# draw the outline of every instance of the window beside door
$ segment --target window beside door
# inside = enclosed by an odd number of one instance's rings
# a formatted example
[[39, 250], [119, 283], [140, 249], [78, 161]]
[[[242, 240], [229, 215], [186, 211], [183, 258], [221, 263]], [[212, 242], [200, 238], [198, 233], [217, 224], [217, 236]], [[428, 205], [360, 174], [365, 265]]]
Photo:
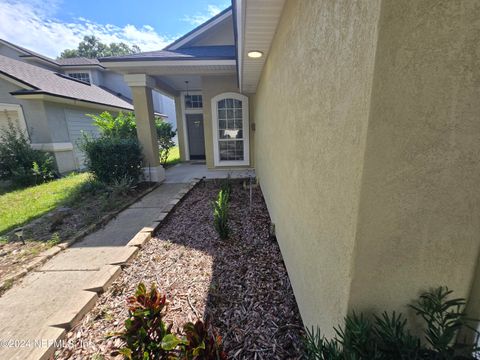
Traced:
[[242, 94], [232, 93], [225, 93], [217, 96], [212, 99], [213, 130], [214, 134], [214, 147], [215, 165], [222, 166], [249, 165], [249, 157], [248, 150], [249, 146], [248, 131], [248, 98]]

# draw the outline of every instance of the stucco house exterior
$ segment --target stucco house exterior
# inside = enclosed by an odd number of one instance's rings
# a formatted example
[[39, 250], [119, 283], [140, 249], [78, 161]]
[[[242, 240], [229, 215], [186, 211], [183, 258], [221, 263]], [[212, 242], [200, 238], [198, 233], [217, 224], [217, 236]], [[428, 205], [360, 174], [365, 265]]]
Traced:
[[[122, 111], [132, 111], [131, 91], [121, 75], [105, 69], [98, 60], [84, 58], [52, 59], [6, 41], [0, 39], [0, 128], [6, 126], [9, 120], [26, 131], [34, 148], [51, 152], [54, 154], [58, 169], [62, 173], [83, 168], [85, 157], [77, 145], [83, 131], [93, 133], [99, 132], [86, 114], [97, 114], [103, 111], [117, 112]], [[174, 122], [175, 110], [173, 101], [155, 91], [152, 96], [155, 112]]]
[[478, 259], [480, 247], [480, 163], [480, 66], [478, 49], [480, 9], [477, 1], [331, 0], [235, 0], [231, 7], [163, 50], [123, 57], [101, 59], [102, 66], [122, 74], [131, 88], [146, 162], [156, 165], [157, 180], [163, 180], [163, 169], [154, 160], [154, 145], [152, 89], [158, 89], [175, 99], [182, 158], [186, 160], [204, 157], [209, 168], [254, 167], [267, 204], [305, 326], [320, 325], [325, 334], [332, 335], [334, 326], [351, 310], [398, 310], [409, 313], [405, 306], [422, 291], [442, 284], [454, 289], [457, 296], [469, 298], [470, 316], [479, 317], [480, 297]]

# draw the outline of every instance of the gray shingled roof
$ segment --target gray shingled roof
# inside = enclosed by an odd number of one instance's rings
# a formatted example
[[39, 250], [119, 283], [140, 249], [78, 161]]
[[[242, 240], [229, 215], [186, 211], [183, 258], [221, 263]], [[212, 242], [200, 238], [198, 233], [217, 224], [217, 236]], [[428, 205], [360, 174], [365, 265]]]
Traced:
[[83, 57], [76, 57], [74, 58], [64, 58], [55, 60], [59, 65], [64, 66], [70, 66], [93, 65], [97, 65], [101, 66], [100, 62], [96, 59], [92, 59]]
[[133, 110], [133, 106], [126, 101], [115, 95], [95, 85], [82, 82], [68, 77], [68, 76], [48, 70], [0, 55], [0, 73], [6, 76], [25, 84], [35, 90], [23, 90], [12, 93], [13, 95], [22, 94], [45, 94], [84, 101], [124, 109]]
[[176, 50], [163, 50], [139, 53], [123, 56], [118, 56], [101, 58], [100, 62], [126, 61], [171, 60], [234, 60], [236, 57], [234, 45], [223, 45], [219, 46], [199, 46], [184, 48], [180, 48]]

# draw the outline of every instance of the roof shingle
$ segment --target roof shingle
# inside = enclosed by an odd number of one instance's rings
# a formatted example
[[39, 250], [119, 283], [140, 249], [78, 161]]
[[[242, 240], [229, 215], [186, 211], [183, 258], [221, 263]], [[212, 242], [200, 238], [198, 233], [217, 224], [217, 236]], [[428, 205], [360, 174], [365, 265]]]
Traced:
[[60, 58], [56, 60], [55, 60], [59, 65], [64, 66], [76, 66], [87, 65], [85, 66], [93, 65], [97, 65], [101, 66], [100, 62], [96, 59], [92, 59], [84, 57], [77, 57], [73, 58]]
[[129, 110], [133, 110], [132, 105], [119, 97], [95, 85], [82, 82], [61, 74], [0, 55], [0, 73], [32, 87], [35, 90], [22, 90], [14, 94], [26, 94], [45, 93], [50, 95], [64, 97]]

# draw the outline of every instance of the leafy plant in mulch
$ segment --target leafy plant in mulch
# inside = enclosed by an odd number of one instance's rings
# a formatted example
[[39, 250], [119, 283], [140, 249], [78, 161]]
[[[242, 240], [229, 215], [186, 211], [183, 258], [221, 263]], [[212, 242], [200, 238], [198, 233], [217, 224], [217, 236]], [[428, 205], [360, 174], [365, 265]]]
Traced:
[[161, 294], [154, 284], [148, 290], [144, 284], [140, 282], [134, 295], [128, 299], [129, 307], [129, 316], [125, 323], [125, 331], [108, 336], [118, 336], [125, 341], [126, 346], [119, 351], [125, 359], [136, 360], [161, 360], [165, 359], [172, 360], [223, 360], [228, 358], [223, 350], [221, 337], [215, 335], [208, 325], [199, 320], [195, 324], [188, 322], [183, 327], [183, 333], [177, 334], [171, 333], [172, 325], [168, 325], [163, 321], [166, 311], [166, 296]]
[[230, 197], [229, 193], [226, 189], [222, 189], [218, 194], [217, 200], [213, 203], [214, 211], [214, 226], [221, 239], [224, 240], [228, 239], [230, 232], [230, 228], [228, 222], [228, 217], [229, 217], [228, 213], [229, 197]]
[[[478, 342], [478, 332], [468, 323], [477, 320], [468, 319], [465, 313], [466, 300], [462, 298], [448, 299], [452, 292], [446, 287], [440, 287], [434, 290], [422, 294], [415, 304], [408, 305], [425, 322], [424, 337], [413, 336], [407, 326], [407, 319], [401, 314], [383, 312], [381, 316], [373, 315], [372, 321], [364, 315], [354, 313], [346, 317], [344, 327], [335, 328], [336, 336], [330, 340], [321, 335], [320, 330], [308, 330], [305, 339], [306, 352], [309, 359], [324, 360], [364, 359], [393, 360], [446, 360], [477, 359], [473, 354], [479, 351]], [[467, 328], [472, 332], [462, 340], [459, 335], [462, 328]]]

